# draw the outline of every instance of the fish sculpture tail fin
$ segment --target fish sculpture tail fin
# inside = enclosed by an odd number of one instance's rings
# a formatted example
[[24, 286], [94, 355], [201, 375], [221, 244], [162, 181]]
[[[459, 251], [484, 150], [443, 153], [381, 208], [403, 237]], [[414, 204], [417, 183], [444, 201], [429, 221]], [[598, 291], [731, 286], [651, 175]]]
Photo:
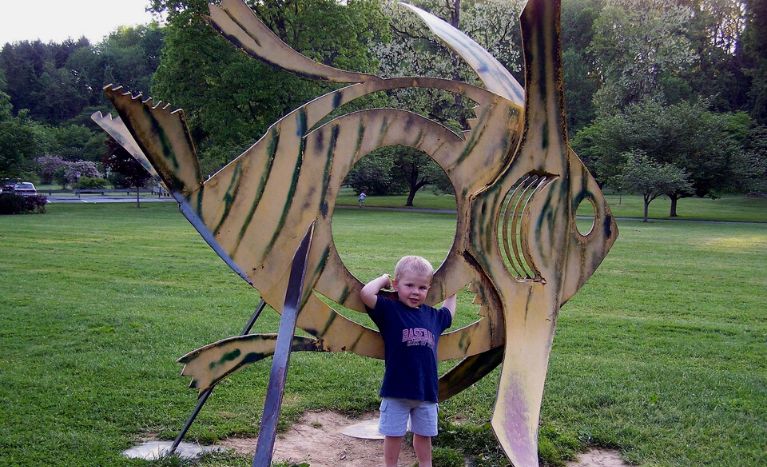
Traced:
[[110, 85], [104, 88], [105, 95], [112, 102], [126, 126], [140, 148], [171, 192], [188, 197], [199, 188], [203, 181], [195, 148], [184, 117], [183, 111], [171, 108], [170, 103], [154, 102], [151, 98], [143, 99], [141, 94], [133, 95], [120, 86]]

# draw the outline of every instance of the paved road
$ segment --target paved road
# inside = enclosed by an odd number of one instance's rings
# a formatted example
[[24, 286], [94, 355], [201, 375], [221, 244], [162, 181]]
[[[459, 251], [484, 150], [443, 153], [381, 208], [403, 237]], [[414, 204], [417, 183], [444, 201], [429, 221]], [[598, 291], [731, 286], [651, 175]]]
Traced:
[[[82, 203], [87, 204], [110, 203], [135, 203], [137, 198], [126, 196], [127, 197], [87, 195], [80, 198], [74, 197], [62, 197], [48, 196], [49, 203]], [[156, 197], [141, 197], [139, 202], [143, 203], [148, 202], [152, 203], [157, 202], [176, 202], [172, 197], [164, 197], [160, 198], [155, 196]]]

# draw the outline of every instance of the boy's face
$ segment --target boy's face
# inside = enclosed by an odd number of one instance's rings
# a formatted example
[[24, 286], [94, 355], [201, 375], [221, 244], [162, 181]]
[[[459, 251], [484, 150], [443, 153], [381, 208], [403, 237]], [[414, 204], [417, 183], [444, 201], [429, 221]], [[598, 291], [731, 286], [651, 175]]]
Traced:
[[392, 284], [398, 296], [399, 301], [412, 308], [418, 308], [425, 301], [430, 285], [432, 276], [428, 274], [420, 274], [410, 271], [403, 271], [399, 277], [393, 280]]

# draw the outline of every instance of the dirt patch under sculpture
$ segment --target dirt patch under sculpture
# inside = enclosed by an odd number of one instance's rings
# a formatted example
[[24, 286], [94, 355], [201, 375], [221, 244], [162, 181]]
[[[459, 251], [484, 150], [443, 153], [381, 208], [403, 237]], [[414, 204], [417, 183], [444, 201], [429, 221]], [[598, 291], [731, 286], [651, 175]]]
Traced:
[[[278, 434], [275, 444], [273, 462], [308, 463], [312, 467], [356, 466], [370, 466], [381, 465], [382, 457], [383, 441], [379, 439], [361, 439], [342, 434], [343, 430], [352, 425], [362, 422], [376, 419], [377, 414], [369, 414], [359, 419], [351, 419], [334, 412], [308, 412], [286, 432]], [[595, 449], [579, 456], [578, 460], [567, 464], [568, 467], [623, 467], [628, 466], [620, 457], [617, 452], [607, 450]], [[256, 438], [231, 438], [223, 440], [220, 444], [242, 454], [253, 455], [256, 444]], [[411, 466], [418, 462], [411, 446], [404, 443], [400, 455], [399, 466]]]

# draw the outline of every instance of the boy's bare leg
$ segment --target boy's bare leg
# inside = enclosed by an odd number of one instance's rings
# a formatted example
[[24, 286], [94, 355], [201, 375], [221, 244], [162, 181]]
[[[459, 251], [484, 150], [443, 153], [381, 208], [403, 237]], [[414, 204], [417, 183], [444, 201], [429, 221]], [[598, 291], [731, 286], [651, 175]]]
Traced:
[[384, 443], [384, 461], [386, 467], [397, 467], [397, 464], [402, 441], [403, 437], [401, 436], [398, 437], [394, 436], [385, 436]]
[[414, 433], [413, 436], [413, 445], [417, 458], [420, 467], [432, 467], [432, 446], [431, 437], [419, 435]]

